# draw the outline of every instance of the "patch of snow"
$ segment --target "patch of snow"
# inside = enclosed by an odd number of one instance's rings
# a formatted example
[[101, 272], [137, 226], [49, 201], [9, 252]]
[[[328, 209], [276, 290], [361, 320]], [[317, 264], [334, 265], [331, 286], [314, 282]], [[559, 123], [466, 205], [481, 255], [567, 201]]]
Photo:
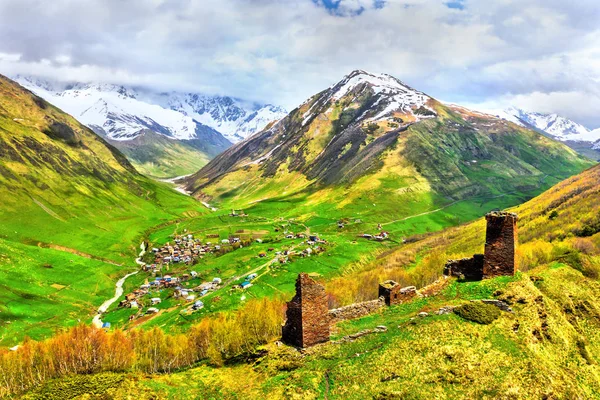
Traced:
[[258, 164], [270, 158], [273, 152], [280, 147], [281, 147], [282, 143], [281, 143], [277, 145], [266, 154], [254, 160], [243, 165], [244, 166], [256, 164]]
[[213, 207], [208, 203], [203, 201], [201, 201], [201, 205], [202, 204], [207, 208], [214, 212], [215, 211], [217, 211], [217, 208]]

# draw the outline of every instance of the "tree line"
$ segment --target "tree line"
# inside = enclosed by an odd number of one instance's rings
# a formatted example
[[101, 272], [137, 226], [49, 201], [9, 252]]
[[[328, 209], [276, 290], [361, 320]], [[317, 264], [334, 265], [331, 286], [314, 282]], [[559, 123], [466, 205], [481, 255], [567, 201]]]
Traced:
[[102, 372], [120, 372], [167, 373], [207, 360], [216, 365], [222, 365], [225, 360], [245, 352], [250, 352], [257, 346], [279, 337], [284, 317], [285, 304], [279, 299], [250, 300], [243, 308], [233, 312], [224, 312], [210, 318], [206, 318], [194, 325], [185, 333], [167, 334], [157, 326], [150, 330], [136, 329], [125, 332], [119, 329], [109, 331], [82, 324], [69, 329], [43, 341], [25, 340], [15, 352], [0, 347], [0, 397], [21, 393], [41, 384], [47, 380], [73, 374], [90, 374]]

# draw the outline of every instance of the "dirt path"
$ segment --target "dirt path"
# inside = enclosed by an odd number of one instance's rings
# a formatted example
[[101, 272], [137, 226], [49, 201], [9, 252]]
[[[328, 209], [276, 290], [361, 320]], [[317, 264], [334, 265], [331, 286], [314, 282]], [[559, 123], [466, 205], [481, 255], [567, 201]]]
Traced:
[[405, 221], [414, 218], [431, 214], [445, 209], [459, 202], [463, 201], [465, 200], [460, 200], [450, 203], [443, 207], [429, 211], [422, 213], [409, 216], [396, 220], [380, 224], [383, 226], [391, 224], [398, 222]]
[[117, 263], [111, 260], [101, 257], [96, 256], [86, 253], [82, 252], [78, 250], [59, 245], [48, 243], [38, 242], [36, 246], [43, 248], [47, 248], [64, 252], [66, 252], [82, 257], [99, 261], [109, 264], [117, 266], [123, 266], [123, 263]]
[[45, 211], [48, 214], [54, 218], [62, 222], [64, 222], [66, 221], [57, 214], [35, 198], [31, 197], [32, 201]]

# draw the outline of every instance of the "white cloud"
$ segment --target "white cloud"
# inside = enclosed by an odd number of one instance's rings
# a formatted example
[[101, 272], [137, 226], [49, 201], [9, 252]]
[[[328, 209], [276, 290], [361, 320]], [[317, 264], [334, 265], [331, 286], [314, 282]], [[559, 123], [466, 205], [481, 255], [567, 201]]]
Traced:
[[[600, 4], [595, 0], [579, 0], [576, 5], [560, 0], [464, 0], [463, 9], [449, 8], [444, 0], [342, 0], [335, 12], [312, 0], [151, 0], [57, 0], [50, 2], [35, 0], [1, 0], [0, 6], [0, 58], [0, 74], [36, 74], [67, 80], [89, 80], [152, 86], [158, 89], [198, 90], [281, 104], [291, 108], [356, 68], [389, 73], [434, 96], [457, 102], [481, 103], [506, 100], [541, 99], [538, 94], [548, 94], [542, 104], [565, 114], [574, 110], [560, 93], [571, 93], [579, 99], [597, 97], [600, 78], [600, 39], [597, 22], [600, 18]], [[579, 102], [581, 121], [593, 127], [600, 126], [600, 119], [591, 108], [596, 102]]]

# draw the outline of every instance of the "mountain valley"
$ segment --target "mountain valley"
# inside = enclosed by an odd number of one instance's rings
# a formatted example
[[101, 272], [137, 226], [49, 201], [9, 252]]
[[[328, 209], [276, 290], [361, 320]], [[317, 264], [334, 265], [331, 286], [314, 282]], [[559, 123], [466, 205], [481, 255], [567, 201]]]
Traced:
[[[594, 199], [598, 167], [560, 142], [508, 121], [458, 106], [448, 106], [392, 77], [358, 70], [309, 99], [278, 122], [227, 149], [212, 160], [199, 158], [179, 141], [147, 128], [126, 141], [101, 137], [48, 102], [7, 79], [0, 80], [0, 187], [4, 203], [0, 233], [0, 284], [5, 289], [0, 308], [1, 344], [16, 350], [0, 350], [0, 365], [11, 394], [30, 389], [29, 396], [90, 395], [93, 386], [119, 399], [124, 396], [205, 397], [237, 394], [248, 397], [363, 397], [374, 393], [382, 398], [407, 395], [403, 388], [419, 375], [419, 396], [432, 389], [441, 398], [454, 390], [454, 380], [476, 382], [461, 389], [466, 397], [485, 393], [510, 394], [520, 378], [512, 372], [504, 385], [488, 366], [464, 374], [465, 367], [491, 350], [502, 365], [515, 364], [540, 382], [529, 389], [538, 394], [559, 393], [594, 394], [594, 331], [564, 321], [566, 311], [550, 309], [552, 330], [565, 342], [531, 340], [538, 298], [566, 305], [557, 288], [562, 282], [582, 301], [594, 302], [598, 231]], [[296, 275], [306, 272], [326, 286], [328, 307], [335, 308], [375, 298], [378, 283], [388, 279], [423, 289], [438, 283], [447, 259], [469, 255], [481, 248], [481, 218], [488, 210], [515, 207], [521, 218], [520, 273], [475, 283], [451, 279], [426, 297], [333, 326], [332, 342], [303, 352], [279, 344], [284, 304], [293, 294]], [[49, 367], [34, 377], [14, 365], [37, 365], [34, 359], [14, 364], [14, 358], [41, 352], [58, 361], [62, 345], [92, 334], [100, 351], [106, 343], [123, 347], [67, 372]], [[434, 314], [439, 308], [492, 297], [499, 292], [523, 297], [527, 302], [514, 307], [517, 316], [505, 315], [490, 325], [480, 326], [452, 314]], [[192, 196], [186, 196], [137, 172], [136, 165], [153, 177], [182, 174], [206, 162], [199, 172], [177, 180]], [[103, 330], [88, 327], [100, 304], [114, 296], [114, 281], [133, 272], [123, 283], [123, 293], [102, 314]], [[580, 364], [565, 367], [560, 359], [550, 357], [543, 368], [533, 371], [528, 364], [556, 351], [572, 353]], [[432, 360], [419, 358], [433, 338]], [[566, 378], [567, 371], [585, 383], [575, 388]], [[551, 384], [543, 376], [550, 370], [562, 371]], [[419, 367], [413, 373], [403, 368], [402, 357]], [[542, 276], [548, 288], [530, 283], [533, 276]], [[111, 367], [114, 354], [123, 355], [121, 367]], [[153, 161], [160, 157], [178, 161], [160, 166]], [[442, 365], [431, 361], [449, 354], [453, 358]], [[478, 335], [499, 337], [484, 346]], [[348, 388], [362, 378], [363, 384], [351, 395]], [[522, 331], [510, 334], [518, 316]], [[135, 265], [141, 242], [146, 251]], [[467, 350], [455, 344], [455, 339], [469, 345]], [[146, 352], [152, 342], [156, 352]], [[119, 142], [122, 153], [111, 144]]]

